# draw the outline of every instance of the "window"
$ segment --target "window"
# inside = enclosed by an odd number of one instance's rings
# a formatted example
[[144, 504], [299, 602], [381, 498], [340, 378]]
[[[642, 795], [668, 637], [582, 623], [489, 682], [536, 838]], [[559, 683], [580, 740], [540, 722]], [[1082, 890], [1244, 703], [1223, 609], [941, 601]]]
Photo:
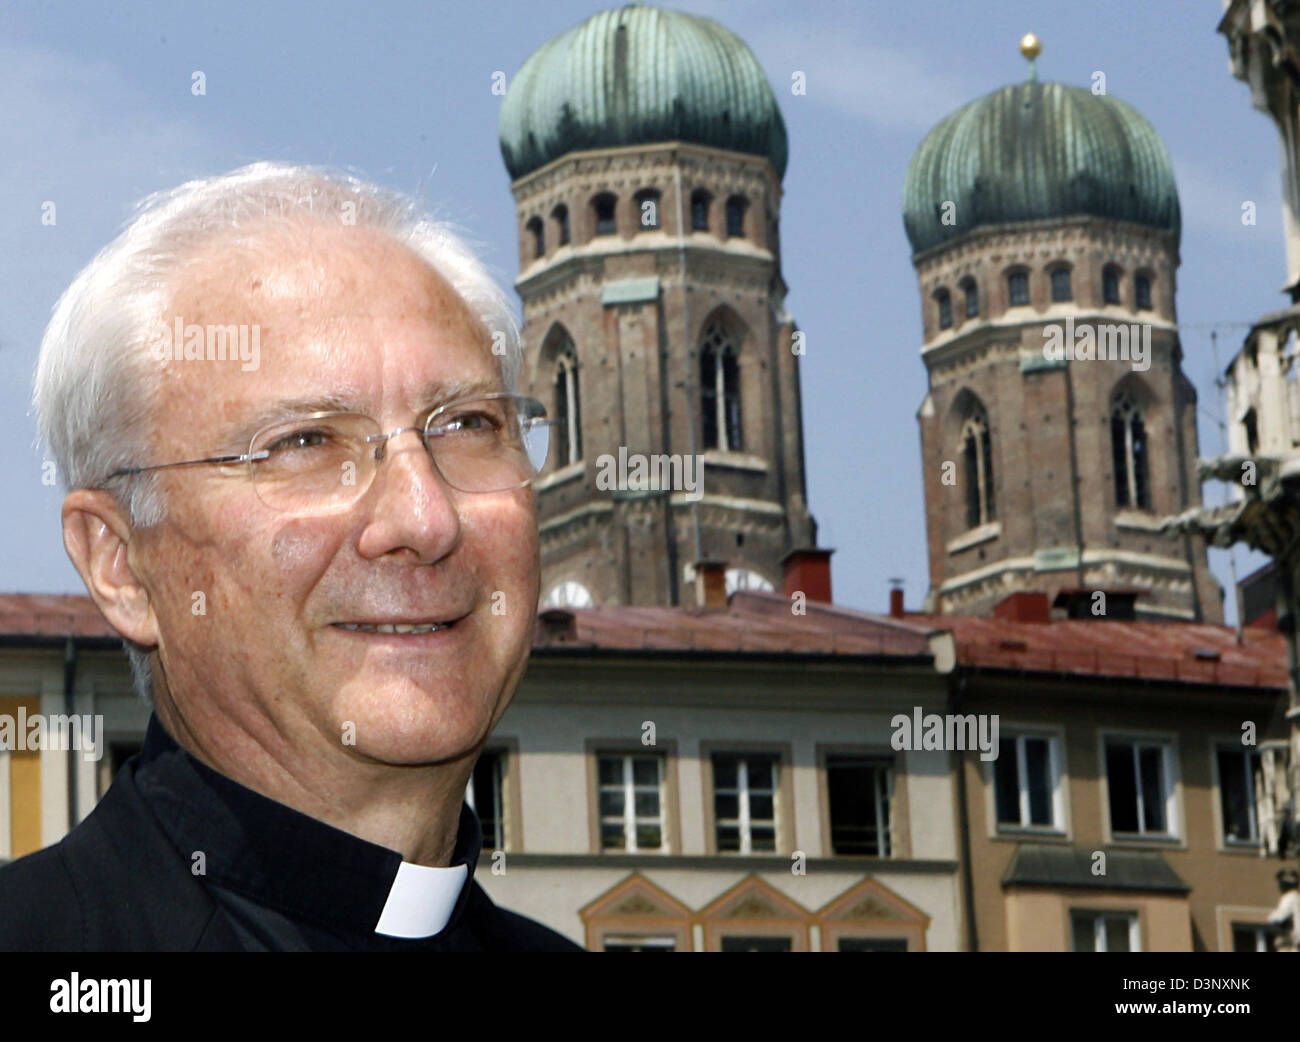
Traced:
[[742, 196], [732, 196], [727, 200], [725, 209], [726, 221], [726, 233], [728, 237], [744, 237], [744, 216], [749, 202]]
[[981, 408], [966, 419], [961, 432], [961, 450], [964, 463], [964, 477], [966, 505], [966, 528], [971, 529], [995, 520], [994, 490], [992, 464], [991, 439], [987, 418]]
[[1011, 271], [1007, 276], [1009, 306], [1019, 306], [1028, 305], [1030, 301], [1029, 295], [1028, 272], [1023, 270]]
[[1072, 950], [1076, 952], [1136, 952], [1141, 950], [1139, 936], [1137, 914], [1128, 912], [1104, 912], [1085, 910], [1071, 910]]
[[576, 355], [571, 341], [566, 341], [557, 356], [554, 384], [555, 414], [558, 439], [557, 466], [561, 467], [576, 462], [582, 458], [580, 402]]
[[1148, 835], [1166, 837], [1174, 835], [1174, 794], [1172, 782], [1172, 759], [1168, 742], [1150, 740], [1110, 739], [1105, 742], [1106, 775], [1109, 794], [1110, 825], [1113, 834]]
[[892, 791], [890, 762], [855, 756], [829, 756], [826, 765], [832, 852], [838, 855], [862, 855], [887, 857], [891, 854], [890, 818]]
[[1143, 272], [1135, 277], [1135, 298], [1136, 308], [1140, 310], [1150, 310], [1152, 306], [1151, 285], [1151, 277]]
[[596, 235], [611, 235], [616, 233], [616, 197], [608, 193], [602, 193], [593, 200], [593, 206], [596, 222]]
[[558, 245], [563, 246], [570, 243], [570, 225], [569, 212], [567, 206], [559, 203], [552, 212], [552, 217], [557, 226], [558, 238]]
[[908, 946], [906, 938], [894, 938], [840, 937], [837, 951], [844, 952], [908, 952]]
[[1053, 302], [1063, 302], [1072, 300], [1071, 271], [1066, 267], [1057, 267], [1051, 271], [1050, 277], [1051, 291], [1051, 298]]
[[542, 603], [543, 607], [552, 608], [589, 608], [594, 606], [594, 597], [588, 588], [576, 580], [566, 580], [555, 585], [547, 594]]
[[935, 292], [934, 296], [937, 304], [939, 324], [941, 329], [951, 328], [953, 324], [953, 313], [951, 297], [949, 291], [944, 287]]
[[1059, 766], [1059, 760], [1055, 743], [1050, 736], [1034, 735], [1010, 735], [1001, 737], [998, 756], [993, 765], [996, 818], [999, 828], [1039, 828], [1059, 831], [1063, 829]]
[[1117, 506], [1146, 510], [1150, 508], [1148, 453], [1147, 439], [1140, 411], [1130, 395], [1122, 392], [1115, 400], [1112, 410], [1111, 425], [1115, 488]]
[[499, 850], [505, 848], [504, 788], [504, 767], [506, 754], [503, 750], [483, 751], [476, 764], [466, 794], [467, 801], [475, 811], [481, 823], [484, 850]]
[[533, 217], [527, 224], [527, 229], [533, 237], [534, 257], [537, 258], [543, 257], [545, 253], [545, 240], [543, 222], [539, 217]]
[[778, 759], [775, 754], [714, 754], [712, 758], [716, 843], [718, 852], [737, 852], [743, 854], [776, 850]]
[[704, 448], [731, 451], [743, 451], [740, 406], [739, 383], [736, 347], [725, 326], [720, 321], [713, 321], [706, 329], [700, 352], [700, 385]]
[[1269, 932], [1267, 927], [1254, 924], [1234, 922], [1232, 926], [1233, 952], [1271, 952], [1268, 940]]
[[960, 284], [964, 294], [965, 304], [964, 314], [967, 319], [979, 317], [979, 301], [978, 286], [974, 279], [969, 277], [962, 280]]
[[656, 937], [636, 937], [607, 935], [604, 940], [603, 948], [604, 952], [671, 952], [676, 951], [676, 939], [670, 936]]
[[726, 952], [791, 952], [793, 941], [791, 937], [774, 936], [744, 936], [732, 935], [722, 937], [721, 951]]
[[711, 195], [706, 190], [698, 189], [691, 194], [691, 226], [693, 231], [709, 231], [709, 216], [711, 200]]
[[663, 758], [656, 755], [633, 755], [603, 754], [598, 757], [600, 831], [602, 849], [632, 852], [645, 851], [661, 851], [666, 849], [663, 789]]
[[1255, 750], [1236, 745], [1223, 745], [1216, 750], [1224, 843], [1229, 844], [1255, 844], [1259, 840], [1255, 803], [1255, 775], [1259, 765], [1258, 755]]
[[1120, 304], [1120, 272], [1115, 266], [1107, 266], [1103, 271], [1102, 283], [1103, 287], [1103, 303], [1108, 304]]
[[660, 228], [659, 208], [660, 204], [660, 192], [655, 189], [646, 189], [637, 193], [635, 198], [638, 218], [638, 230], [651, 230]]

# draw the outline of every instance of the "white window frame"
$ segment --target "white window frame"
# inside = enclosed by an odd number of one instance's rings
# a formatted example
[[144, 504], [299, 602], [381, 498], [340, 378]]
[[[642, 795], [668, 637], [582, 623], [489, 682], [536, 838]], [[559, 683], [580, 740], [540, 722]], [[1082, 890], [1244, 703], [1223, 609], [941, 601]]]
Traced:
[[[1100, 732], [1099, 737], [1100, 772], [1105, 781], [1103, 810], [1107, 831], [1111, 838], [1119, 842], [1180, 841], [1184, 839], [1178, 799], [1177, 743], [1174, 737], [1169, 735], [1126, 732]], [[1128, 743], [1133, 749], [1139, 832], [1117, 831], [1111, 819], [1111, 780], [1109, 775], [1106, 751], [1109, 743]], [[1159, 747], [1162, 753], [1162, 765], [1161, 776], [1166, 787], [1165, 800], [1166, 831], [1158, 832], [1145, 829], [1145, 811], [1142, 805], [1139, 751], [1141, 747]]]
[[[754, 822], [750, 814], [750, 793], [771, 795], [772, 801], [773, 850], [756, 852], [760, 854], [775, 854], [780, 852], [780, 810], [781, 760], [779, 754], [758, 752], [750, 753], [739, 753], [716, 750], [711, 753], [711, 757], [733, 757], [737, 762], [737, 785], [736, 789], [720, 787], [717, 783], [715, 764], [713, 783], [714, 813], [714, 841], [716, 846], [718, 829], [724, 824], [739, 826], [740, 850], [736, 852], [718, 849], [718, 853], [749, 855], [755, 853], [752, 844], [751, 828]], [[749, 784], [749, 762], [751, 758], [770, 760], [772, 772], [772, 786], [770, 790], [752, 788]], [[736, 819], [717, 817], [717, 795], [734, 793], [738, 796], [738, 815]], [[760, 823], [766, 824], [769, 819], [760, 819]]]
[[1092, 918], [1094, 932], [1092, 952], [1105, 952], [1105, 923], [1107, 919], [1124, 918], [1128, 920], [1129, 932], [1129, 952], [1141, 952], [1139, 917], [1137, 913], [1117, 910], [1084, 908], [1073, 908], [1069, 910], [1071, 927], [1070, 950], [1074, 951], [1074, 916], [1085, 915]]
[[[992, 788], [992, 818], [996, 831], [1004, 833], [1029, 833], [1065, 835], [1067, 831], [1065, 824], [1066, 819], [1060, 735], [1052, 732], [1028, 730], [1015, 730], [1008, 728], [1004, 735], [1006, 739], [1015, 741], [1020, 823], [1001, 822], [998, 818], [996, 779], [997, 760], [990, 763], [989, 782]], [[1029, 823], [1029, 788], [1027, 782], [1027, 757], [1025, 747], [1025, 739], [1042, 740], [1048, 742], [1048, 761], [1052, 822], [1048, 826]]]
[[[1259, 756], [1257, 747], [1243, 746], [1240, 741], [1224, 740], [1211, 741], [1211, 752], [1215, 790], [1214, 797], [1219, 840], [1224, 848], [1241, 849], [1257, 848], [1261, 841], [1255, 801], [1255, 770], [1259, 765]], [[1220, 751], [1244, 752], [1249, 819], [1251, 839], [1237, 839], [1227, 835], [1227, 822], [1223, 814], [1222, 775], [1220, 771], [1219, 756]]]
[[[642, 753], [610, 751], [597, 753], [597, 807], [602, 853], [670, 853], [666, 818], [665, 761], [663, 755]], [[652, 760], [656, 763], [657, 779], [655, 787], [658, 797], [658, 818], [636, 815], [636, 791], [649, 791], [650, 786], [636, 784], [634, 778], [634, 762], [637, 758]], [[605, 848], [603, 844], [603, 826], [619, 819], [600, 814], [600, 794], [606, 791], [617, 791], [622, 794], [623, 802], [622, 822], [625, 844], [622, 850]], [[657, 824], [660, 830], [661, 842], [658, 847], [640, 848], [637, 843], [636, 827], [642, 824]], [[617, 786], [600, 781], [600, 762], [607, 759], [621, 761], [622, 780]]]

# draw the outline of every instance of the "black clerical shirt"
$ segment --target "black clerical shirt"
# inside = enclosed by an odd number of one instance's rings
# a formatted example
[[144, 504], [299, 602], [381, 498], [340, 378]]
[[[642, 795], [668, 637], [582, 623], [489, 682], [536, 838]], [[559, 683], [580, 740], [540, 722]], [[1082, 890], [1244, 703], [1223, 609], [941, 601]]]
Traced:
[[[410, 938], [377, 933], [382, 918], [391, 922], [400, 882], [401, 854], [354, 836], [246, 788], [198, 761], [173, 740], [155, 716], [151, 716], [144, 745], [135, 767], [135, 784], [172, 844], [219, 907], [245, 951], [363, 951], [582, 950], [557, 933], [533, 921], [496, 907], [473, 878], [482, 843], [481, 826], [474, 811], [463, 803], [450, 867], [464, 866], [463, 873], [444, 868], [431, 896], [449, 901], [459, 885], [446, 925], [430, 936]], [[402, 875], [433, 874], [407, 865]], [[431, 916], [435, 929], [446, 913]]]

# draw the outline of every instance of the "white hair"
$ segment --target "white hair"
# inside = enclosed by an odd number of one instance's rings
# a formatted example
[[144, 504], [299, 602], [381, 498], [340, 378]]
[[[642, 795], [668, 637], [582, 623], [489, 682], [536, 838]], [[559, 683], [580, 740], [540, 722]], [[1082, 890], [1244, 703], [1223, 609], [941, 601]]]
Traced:
[[[66, 490], [101, 487], [115, 470], [159, 462], [151, 438], [155, 402], [162, 372], [149, 349], [181, 272], [215, 238], [248, 246], [266, 233], [266, 218], [294, 225], [306, 220], [355, 226], [379, 232], [408, 247], [440, 274], [480, 317], [491, 334], [506, 390], [517, 391], [522, 354], [520, 335], [510, 299], [451, 223], [438, 219], [413, 198], [346, 175], [306, 166], [264, 162], [153, 194], [142, 201], [133, 220], [75, 278], [56, 303], [40, 347], [33, 398], [40, 438], [54, 462]], [[166, 506], [154, 473], [128, 477], [112, 489], [135, 527], [149, 527], [164, 519]], [[147, 648], [124, 639], [138, 695], [152, 706], [152, 683]]]

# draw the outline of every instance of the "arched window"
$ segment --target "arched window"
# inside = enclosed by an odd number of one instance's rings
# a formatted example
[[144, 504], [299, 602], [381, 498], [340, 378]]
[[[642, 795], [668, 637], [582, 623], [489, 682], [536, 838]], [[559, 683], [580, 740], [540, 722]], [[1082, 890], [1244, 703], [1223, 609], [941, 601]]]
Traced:
[[1102, 283], [1103, 289], [1103, 303], [1120, 305], [1120, 271], [1115, 265], [1108, 265], [1103, 271]]
[[709, 231], [710, 206], [712, 197], [706, 189], [696, 189], [691, 195], [691, 227], [693, 231]]
[[704, 448], [737, 451], [743, 450], [737, 356], [735, 345], [722, 322], [714, 321], [706, 329], [700, 351], [700, 388], [702, 412]]
[[979, 310], [979, 296], [977, 283], [974, 278], [968, 276], [961, 281], [960, 286], [963, 292], [965, 303], [964, 312], [966, 319], [978, 318]]
[[1149, 509], [1148, 448], [1146, 434], [1140, 411], [1128, 393], [1124, 392], [1116, 397], [1111, 414], [1111, 424], [1116, 501], [1118, 507]]
[[1135, 278], [1135, 305], [1138, 310], [1150, 310], [1152, 306], [1151, 286], [1152, 282], [1151, 276], [1146, 273], [1138, 273]]
[[934, 296], [937, 305], [939, 325], [941, 329], [951, 328], [953, 324], [953, 311], [951, 297], [947, 288], [941, 288], [935, 291]]
[[635, 198], [637, 210], [638, 230], [642, 231], [660, 228], [660, 218], [659, 214], [660, 202], [660, 192], [656, 189], [644, 189], [636, 194]]
[[1072, 300], [1071, 272], [1068, 267], [1061, 266], [1053, 269], [1050, 274], [1051, 298], [1053, 302], [1063, 302]]
[[537, 217], [533, 217], [528, 222], [526, 227], [533, 237], [534, 257], [539, 258], [545, 256], [545, 244], [544, 227], [541, 218]]
[[995, 512], [991, 438], [987, 417], [982, 409], [977, 409], [965, 421], [961, 429], [961, 449], [964, 466], [964, 486], [966, 494], [966, 528], [971, 529], [995, 520]]
[[1255, 410], [1253, 407], [1247, 411], [1243, 420], [1243, 425], [1246, 437], [1248, 453], [1253, 456], [1258, 452], [1259, 444], [1257, 419]]
[[580, 403], [576, 356], [572, 342], [567, 341], [557, 354], [554, 385], [555, 412], [558, 443], [557, 466], [562, 467], [582, 459]]
[[1030, 301], [1028, 279], [1028, 272], [1023, 269], [1012, 270], [1007, 275], [1008, 298], [1009, 306], [1019, 306], [1028, 305]]
[[581, 583], [574, 580], [567, 580], [556, 585], [548, 592], [542, 602], [542, 607], [553, 608], [589, 608], [594, 606], [594, 599], [589, 589]]
[[558, 245], [563, 246], [570, 243], [570, 225], [569, 212], [567, 206], [559, 203], [552, 212], [552, 217], [557, 226], [558, 238]]
[[736, 195], [729, 198], [726, 203], [726, 233], [728, 237], [744, 237], [744, 218], [748, 203], [744, 197]]
[[592, 204], [595, 216], [597, 235], [611, 235], [616, 233], [616, 210], [617, 198], [611, 193], [601, 193], [594, 198]]

